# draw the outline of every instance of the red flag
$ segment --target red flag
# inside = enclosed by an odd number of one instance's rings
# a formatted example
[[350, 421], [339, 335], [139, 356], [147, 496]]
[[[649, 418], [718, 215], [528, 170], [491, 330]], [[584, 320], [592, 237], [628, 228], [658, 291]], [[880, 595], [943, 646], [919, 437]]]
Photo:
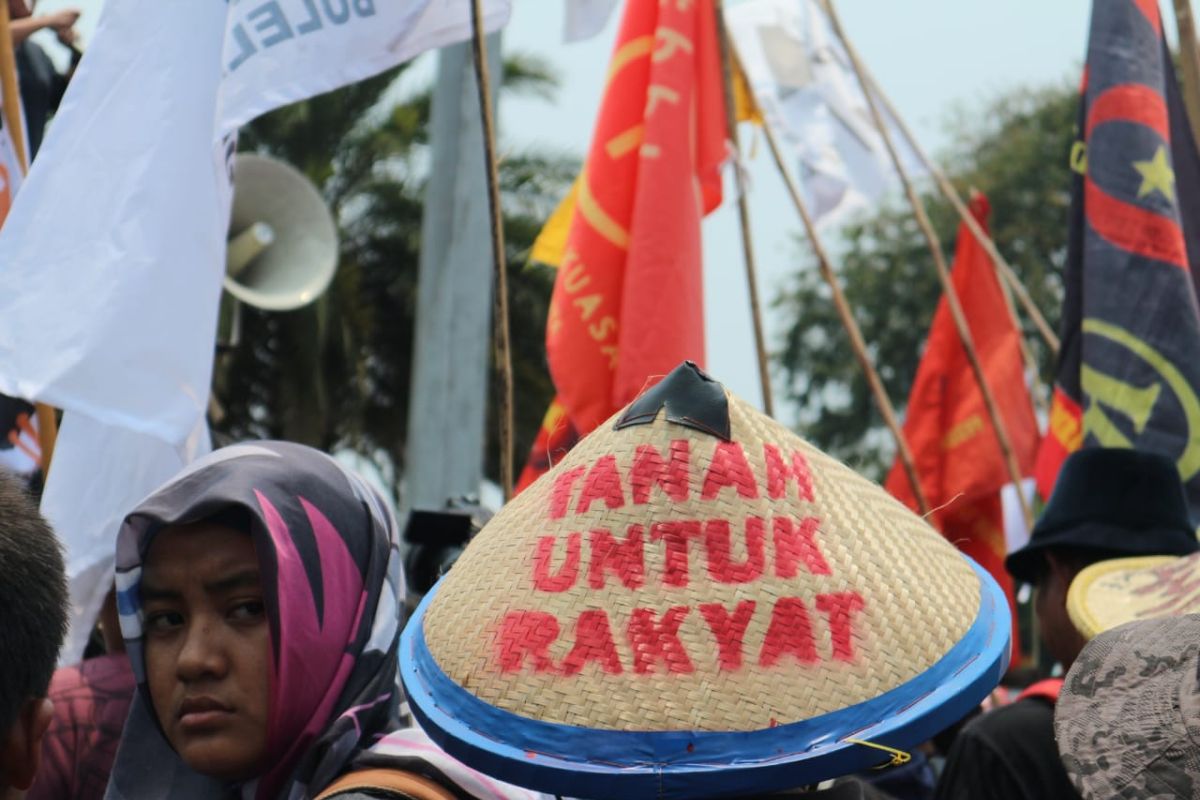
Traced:
[[[686, 2], [629, 0], [609, 67], [606, 89], [588, 156], [578, 181], [576, 203], [551, 303], [546, 336], [548, 361], [560, 402], [578, 435], [585, 435], [633, 398], [655, 375], [665, 375], [686, 358], [703, 365], [704, 345], [700, 219], [721, 201], [720, 167], [726, 155], [726, 122], [713, 0]], [[544, 448], [536, 444], [531, 463], [544, 456]], [[543, 425], [540, 443], [553, 432]]]
[[1061, 386], [1056, 386], [1052, 397], [1047, 434], [1043, 439], [1038, 453], [1035, 472], [1038, 493], [1044, 499], [1048, 500], [1055, 484], [1062, 464], [1068, 455], [1081, 447], [1083, 439], [1082, 408]]
[[[999, 491], [1011, 478], [973, 372], [943, 296], [939, 302], [908, 402], [904, 433], [913, 453], [922, 488], [935, 513], [932, 522], [949, 540], [988, 570], [1005, 591], [1015, 612], [1012, 580], [1002, 565], [1007, 551]], [[984, 371], [1012, 444], [1022, 477], [1032, 473], [1038, 446], [1038, 430], [1026, 382], [1019, 337], [995, 271], [985, 251], [963, 223], [959, 229], [952, 281], [959, 297]], [[915, 510], [919, 507], [904, 469], [897, 458], [885, 484], [889, 492]], [[982, 195], [972, 198], [971, 211], [986, 230], [989, 205]]]
[[543, 474], [549, 471], [579, 440], [579, 436], [559, 400], [555, 398], [548, 409], [525, 466], [514, 489], [514, 493], [518, 494]]
[[[996, 492], [1011, 479], [973, 372], [955, 328], [944, 297], [936, 309], [927, 344], [909, 397], [904, 432], [912, 450], [924, 493], [933, 507], [941, 507], [960, 495], [971, 498]], [[989, 257], [964, 225], [960, 225], [952, 278], [985, 373], [1011, 441], [1022, 475], [1031, 474], [1038, 446], [1038, 430], [1025, 378], [1019, 336]], [[918, 504], [898, 459], [887, 478], [886, 489], [915, 510]], [[985, 197], [978, 196], [971, 201], [973, 215], [985, 227], [989, 207]]]

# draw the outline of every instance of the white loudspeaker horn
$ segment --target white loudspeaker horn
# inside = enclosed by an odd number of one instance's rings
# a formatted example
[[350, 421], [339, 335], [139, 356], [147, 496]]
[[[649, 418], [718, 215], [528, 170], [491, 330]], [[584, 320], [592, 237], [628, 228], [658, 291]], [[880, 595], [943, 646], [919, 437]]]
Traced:
[[255, 154], [238, 153], [234, 166], [234, 198], [227, 254], [225, 288], [235, 299], [255, 307], [272, 311], [294, 310], [312, 302], [327, 289], [335, 274], [338, 260], [338, 235], [332, 215], [315, 186], [295, 168], [283, 162]]

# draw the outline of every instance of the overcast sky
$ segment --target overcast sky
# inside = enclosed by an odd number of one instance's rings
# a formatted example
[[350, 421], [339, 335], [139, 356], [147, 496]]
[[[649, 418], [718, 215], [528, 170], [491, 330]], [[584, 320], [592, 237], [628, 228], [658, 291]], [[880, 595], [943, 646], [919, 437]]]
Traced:
[[[840, 0], [838, 6], [849, 34], [887, 92], [930, 151], [946, 145], [944, 124], [953, 107], [977, 108], [1000, 92], [1023, 85], [1035, 86], [1077, 77], [1085, 51], [1090, 2], [1083, 0]], [[501, 109], [501, 134], [505, 148], [542, 146], [580, 155], [586, 150], [603, 84], [603, 77], [617, 27], [615, 14], [604, 33], [591, 41], [569, 45], [562, 44], [563, 0], [515, 0], [515, 11], [504, 38], [505, 49], [537, 52], [550, 61], [563, 81], [557, 104], [523, 99], [506, 102]], [[749, 401], [760, 401], [735, 204], [729, 201], [704, 224], [709, 371]], [[763, 146], [751, 166], [750, 202], [762, 297], [768, 307], [796, 265], [798, 250], [793, 237], [799, 225]], [[42, 0], [38, 11], [73, 6], [85, 9], [84, 32], [93, 27], [103, 0]], [[770, 314], [767, 332], [776, 344], [784, 322]], [[1170, 3], [1166, 3], [1167, 29], [1173, 35]]]

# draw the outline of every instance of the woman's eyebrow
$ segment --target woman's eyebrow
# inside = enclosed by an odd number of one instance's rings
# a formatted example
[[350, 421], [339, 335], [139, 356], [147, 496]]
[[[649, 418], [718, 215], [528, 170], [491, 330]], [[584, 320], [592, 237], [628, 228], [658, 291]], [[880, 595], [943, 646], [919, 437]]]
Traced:
[[261, 584], [260, 571], [256, 568], [248, 568], [211, 582], [203, 583], [203, 589], [210, 594], [223, 594], [237, 589], [260, 588]]
[[159, 587], [147, 582], [143, 579], [140, 585], [139, 591], [141, 596], [141, 601], [145, 603], [152, 600], [177, 600], [181, 597], [181, 593], [177, 590]]

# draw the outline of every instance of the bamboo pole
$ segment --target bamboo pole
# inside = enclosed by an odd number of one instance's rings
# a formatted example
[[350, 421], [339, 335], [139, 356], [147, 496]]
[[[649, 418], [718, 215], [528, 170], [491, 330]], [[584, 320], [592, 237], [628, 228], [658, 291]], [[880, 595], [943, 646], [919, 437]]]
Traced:
[[15, 50], [12, 42], [10, 13], [7, 2], [0, 2], [0, 61], [0, 89], [2, 95], [4, 122], [9, 131], [23, 174], [27, 169], [30, 160], [27, 151], [21, 114], [20, 96], [15, 61]]
[[733, 146], [735, 155], [734, 169], [739, 221], [751, 312], [764, 412], [770, 417], [774, 417], [773, 398], [763, 321], [756, 277], [756, 263], [753, 246], [747, 195], [740, 163], [740, 147], [732, 84], [733, 74], [732, 44], [724, 21], [722, 0], [715, 0], [714, 7], [717, 22], [723, 80], [724, 100], [727, 119], [727, 134]]
[[[991, 237], [977, 222], [959, 193], [939, 166], [930, 158], [886, 94], [863, 65], [863, 76], [870, 84], [875, 95], [883, 104], [910, 146], [927, 170], [933, 177], [938, 188], [951, 203], [960, 218], [987, 253], [1002, 280], [1006, 282], [1053, 355], [1057, 356], [1060, 346], [1059, 339], [1008, 262], [999, 251]], [[862, 64], [850, 42], [843, 40], [844, 45], [853, 62]]]
[[[4, 124], [8, 130], [15, 149], [22, 175], [27, 172], [30, 159], [24, 135], [24, 125], [22, 119], [19, 87], [16, 70], [14, 46], [12, 42], [10, 13], [6, 0], [0, 0], [0, 102], [3, 106]], [[48, 475], [57, 439], [58, 426], [55, 408], [39, 402], [35, 403], [43, 479]]]
[[847, 51], [872, 117], [900, 179], [919, 226], [928, 244], [954, 323], [980, 390], [989, 417], [996, 435], [1010, 478], [1016, 487], [1027, 525], [1033, 526], [1032, 510], [1021, 488], [1022, 482], [1019, 468], [1003, 421], [979, 359], [967, 321], [948, 269], [941, 246], [929, 220], [925, 209], [899, 156], [875, 98], [875, 94], [856, 53], [848, 41], [832, 0], [823, 0], [828, 16], [836, 35]]
[[853, 315], [806, 204], [786, 164], [777, 140], [769, 122], [764, 120], [762, 127], [770, 151], [798, 213], [817, 260], [821, 276], [832, 291], [834, 305], [840, 320], [850, 339], [855, 356], [865, 376], [877, 407], [896, 442], [898, 455], [915, 497], [922, 515], [929, 513], [930, 506], [921, 486], [913, 455], [896, 417], [895, 411], [869, 354], [860, 329]]
[[500, 472], [505, 501], [513, 496], [513, 428], [514, 386], [511, 356], [506, 258], [498, 172], [490, 76], [487, 61], [487, 47], [483, 24], [482, 0], [472, 0], [473, 55], [484, 141], [484, 155], [486, 164], [493, 259], [495, 272], [494, 330], [496, 366], [502, 385], [499, 410]]
[[1189, 0], [1174, 0], [1174, 5], [1182, 71], [1183, 85], [1183, 97], [1193, 137], [1200, 143], [1200, 48], [1197, 43], [1195, 26]]

